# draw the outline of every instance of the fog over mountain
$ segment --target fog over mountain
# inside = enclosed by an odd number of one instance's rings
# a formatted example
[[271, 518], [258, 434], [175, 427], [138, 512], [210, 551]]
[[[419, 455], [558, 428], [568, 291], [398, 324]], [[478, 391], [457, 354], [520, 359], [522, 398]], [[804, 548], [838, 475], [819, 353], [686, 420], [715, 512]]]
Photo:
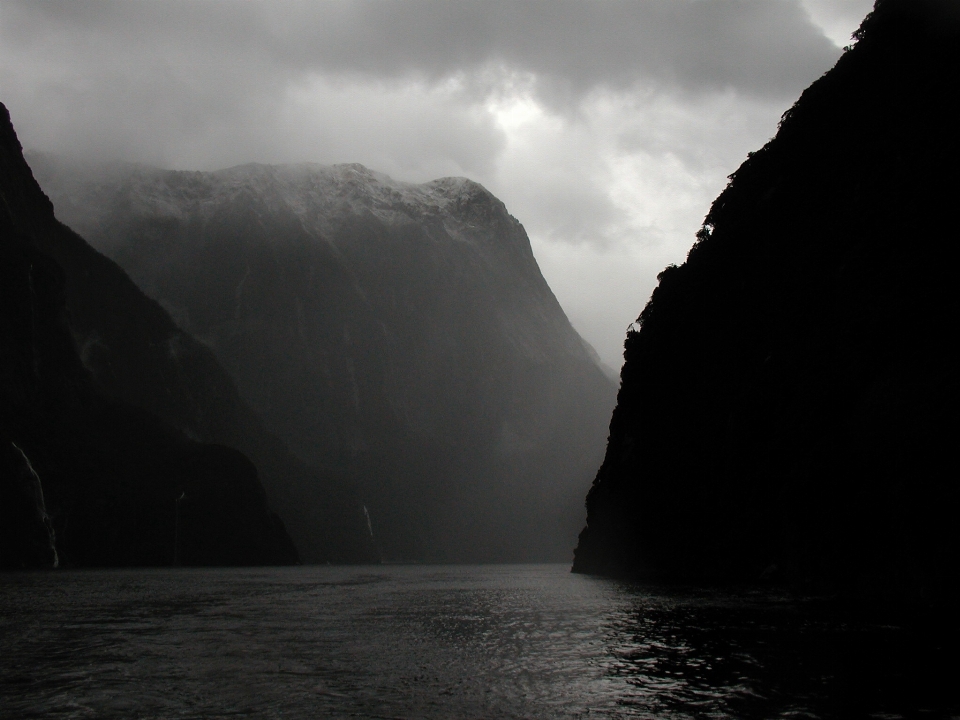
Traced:
[[378, 545], [385, 559], [464, 561], [567, 559], [583, 516], [582, 499], [600, 459], [615, 387], [592, 350], [573, 329], [539, 271], [522, 225], [484, 187], [463, 178], [447, 178], [420, 185], [401, 183], [358, 165], [241, 166], [213, 173], [175, 172], [124, 164], [97, 165], [32, 154], [31, 159], [60, 216], [127, 270], [144, 291], [162, 303], [183, 329], [205, 342], [235, 378], [242, 395], [305, 462], [357, 479]]
[[211, 171], [244, 163], [361, 163], [402, 181], [423, 182], [446, 176], [465, 176], [485, 185], [524, 223], [542, 271], [574, 325], [612, 368], [620, 367], [625, 330], [656, 284], [656, 275], [666, 264], [681, 262], [711, 200], [723, 189], [728, 174], [774, 133], [783, 108], [834, 63], [872, 3], [868, 0], [615, 0], [585, 4], [574, 0], [446, 2], [442, 0], [321, 2], [38, 2], [7, 0], [0, 7], [0, 94], [14, 115], [25, 148], [144, 163], [172, 169]]
[[[0, 479], [0, 569], [98, 566], [274, 564], [297, 562], [297, 553], [279, 518], [271, 512], [255, 466], [236, 449], [209, 442], [224, 439], [209, 428], [245, 429], [255, 437], [258, 427], [209, 353], [175, 328], [162, 310], [141, 294], [120, 269], [55, 219], [51, 204], [38, 187], [23, 156], [6, 108], [0, 103]], [[190, 396], [206, 383], [215, 401]], [[184, 409], [193, 416], [189, 429], [177, 422]]]

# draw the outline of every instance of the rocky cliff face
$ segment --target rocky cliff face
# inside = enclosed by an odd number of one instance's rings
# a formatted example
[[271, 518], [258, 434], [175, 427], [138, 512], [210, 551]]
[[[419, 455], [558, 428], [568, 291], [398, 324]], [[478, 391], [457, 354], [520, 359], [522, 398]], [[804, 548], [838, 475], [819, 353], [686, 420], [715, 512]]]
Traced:
[[348, 477], [334, 469], [319, 472], [291, 454], [283, 442], [265, 430], [259, 418], [239, 394], [235, 383], [207, 347], [176, 326], [165, 309], [146, 296], [115, 263], [91, 248], [82, 238], [52, 219], [48, 212], [46, 222], [33, 237], [36, 247], [57, 262], [64, 272], [64, 298], [72, 332], [85, 369], [91, 374], [99, 390], [110, 397], [152, 413], [194, 440], [237, 448], [255, 462], [272, 506], [281, 514], [298, 547], [306, 548], [302, 559], [311, 562], [370, 562], [378, 559], [358, 495]]
[[881, 0], [860, 30], [858, 43], [785, 114], [776, 138], [748, 158], [713, 205], [686, 264], [668, 268], [625, 345], [626, 362], [605, 459], [588, 498], [588, 521], [576, 553], [576, 571], [703, 579], [757, 579], [764, 571], [806, 585], [923, 597], [950, 597], [957, 587], [958, 544], [954, 526], [960, 498], [954, 439], [958, 428], [958, 246], [955, 216], [960, 152], [954, 112], [960, 104], [960, 7], [956, 2]]
[[360, 483], [381, 553], [390, 560], [508, 560], [567, 559], [582, 518], [582, 497], [601, 455], [614, 390], [591, 351], [572, 328], [539, 271], [523, 228], [489, 192], [468, 180], [449, 178], [420, 185], [401, 183], [357, 165], [244, 166], [213, 173], [171, 172], [138, 166], [90, 166], [39, 155], [34, 158], [40, 180], [65, 219], [119, 264], [188, 331], [204, 341], [233, 376], [243, 396], [303, 460], [352, 476]]
[[[80, 257], [85, 253], [124, 279], [123, 273], [55, 220], [50, 202], [39, 189], [24, 159], [5, 107], [0, 105], [0, 502], [0, 568], [100, 565], [253, 564], [297, 562], [297, 554], [279, 519], [269, 509], [255, 469], [241, 453], [222, 446], [194, 442], [152, 414], [104, 395], [83, 365], [71, 332], [71, 316], [65, 310], [65, 297], [70, 291], [70, 273], [41, 249], [63, 241]], [[152, 319], [136, 315], [136, 306], [113, 306], [113, 312], [133, 325]]]

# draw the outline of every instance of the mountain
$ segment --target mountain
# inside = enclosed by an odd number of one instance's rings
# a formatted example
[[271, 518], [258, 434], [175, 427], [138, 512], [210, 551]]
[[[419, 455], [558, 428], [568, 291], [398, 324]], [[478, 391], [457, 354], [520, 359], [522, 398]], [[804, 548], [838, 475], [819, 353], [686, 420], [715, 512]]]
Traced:
[[591, 348], [576, 333], [541, 275], [522, 225], [483, 187], [465, 179], [447, 178], [419, 185], [398, 182], [358, 165], [247, 165], [211, 173], [167, 171], [138, 165], [95, 164], [35, 153], [30, 159], [63, 218], [118, 264], [187, 331], [204, 342], [233, 377], [245, 399], [302, 460], [357, 479], [380, 551], [387, 560], [445, 561], [567, 560], [582, 521], [582, 498], [600, 461], [615, 390]]
[[[70, 273], [42, 249], [58, 242], [112, 270], [114, 285], [126, 279], [122, 272], [54, 219], [52, 205], [39, 189], [24, 159], [6, 108], [0, 104], [0, 418], [0, 568], [110, 565], [229, 564], [277, 564], [297, 562], [297, 553], [278, 517], [270, 511], [255, 467], [240, 453], [225, 446], [196, 442], [147, 411], [104, 395], [84, 366], [73, 337], [65, 300], [70, 291]], [[112, 309], [131, 324], [148, 320], [129, 305]], [[143, 298], [158, 316], [163, 311]]]
[[576, 553], [575, 571], [694, 580], [753, 580], [765, 574], [811, 589], [829, 589], [908, 600], [956, 598], [960, 566], [955, 521], [960, 505], [956, 444], [960, 399], [958, 346], [960, 270], [956, 221], [960, 143], [955, 114], [960, 102], [960, 4], [952, 0], [880, 0], [858, 31], [856, 44], [784, 114], [777, 136], [743, 163], [712, 207], [685, 264], [667, 269], [625, 343], [625, 363], [606, 456], [588, 497], [588, 519]]
[[265, 430], [257, 414], [241, 399], [235, 383], [207, 347], [177, 327], [163, 308], [143, 294], [120, 268], [47, 213], [34, 239], [37, 248], [59, 263], [64, 273], [64, 294], [72, 332], [85, 368], [91, 373], [100, 391], [112, 398], [150, 412], [195, 440], [237, 448], [257, 466], [270, 503], [284, 520], [305, 562], [370, 562], [378, 560], [358, 494], [346, 475], [314, 469], [293, 455], [282, 441]]

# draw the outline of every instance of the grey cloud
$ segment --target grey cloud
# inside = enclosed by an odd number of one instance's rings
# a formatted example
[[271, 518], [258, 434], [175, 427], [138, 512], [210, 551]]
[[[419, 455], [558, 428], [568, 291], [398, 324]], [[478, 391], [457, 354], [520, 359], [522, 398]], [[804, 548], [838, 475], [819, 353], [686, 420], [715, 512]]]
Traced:
[[[157, 163], [181, 162], [187, 150], [205, 163], [230, 162], [237, 152], [236, 160], [287, 160], [276, 115], [290, 89], [316, 75], [350, 84], [383, 83], [440, 86], [451, 79], [460, 89], [462, 107], [483, 102], [518, 73], [530, 80], [532, 90], [556, 110], [573, 109], [585, 95], [596, 89], [628, 90], [637, 85], [695, 94], [731, 87], [739, 94], [787, 100], [832, 63], [837, 50], [812, 24], [798, 0], [646, 0], [642, 2], [559, 0], [449, 2], [445, 0], [322, 2], [164, 2], [6, 2], [0, 6], [0, 91], [31, 142], [47, 150], [117, 156]], [[452, 137], [475, 135], [478, 150], [462, 169], [477, 168], [476, 159], [499, 146], [494, 129], [463, 114], [438, 111], [435, 124], [452, 123]], [[351, 114], [391, 112], [390, 104], [369, 98]], [[407, 110], [401, 102], [392, 124]], [[230, 152], [210, 150], [230, 145]]]
[[864, 17], [873, 7], [873, 0], [801, 0], [805, 8], [817, 24], [823, 28], [824, 32], [839, 48], [850, 44], [852, 40], [852, 32], [857, 28]]
[[318, 77], [288, 98], [279, 133], [288, 147], [288, 159], [321, 158], [323, 162], [361, 162], [388, 174], [415, 181], [424, 181], [447, 175], [488, 176], [494, 172], [497, 159], [503, 149], [505, 139], [490, 114], [462, 101], [458, 94], [439, 91], [426, 86], [395, 87], [385, 83], [349, 85]]
[[169, 64], [169, 58], [200, 73], [216, 72], [229, 80], [259, 68], [261, 73], [332, 72], [398, 78], [412, 75], [433, 80], [490, 66], [533, 73], [580, 95], [597, 86], [624, 88], [644, 80], [698, 90], [732, 87], [747, 93], [793, 95], [809, 80], [811, 71], [829, 66], [836, 49], [810, 22], [808, 14], [796, 0], [666, 0], [583, 2], [579, 0], [482, 0], [474, 2], [427, 0], [302, 3], [188, 3], [170, 2], [40, 3], [8, 4], [4, 12], [4, 42], [72, 58], [104, 70], [122, 71]]
[[[773, 134], [778, 116], [807, 84], [831, 66], [840, 52], [809, 20], [832, 0], [432, 0], [313, 2], [183, 2], [176, 0], [133, 2], [22, 2], [0, 1], [0, 97], [9, 107], [23, 143], [39, 150], [135, 160], [179, 168], [212, 169], [242, 162], [357, 161], [409, 181], [464, 173], [487, 184], [535, 235], [565, 258], [583, 250], [573, 263], [585, 271], [594, 250], [636, 244], [673, 248], [681, 260], [713, 195], [746, 152]], [[667, 227], [631, 229], [603, 174], [602, 151], [676, 158], [683, 166], [659, 203], [691, 209], [691, 231], [675, 231], [674, 212]], [[605, 357], [616, 359], [624, 318], [634, 318], [644, 299], [632, 291], [610, 289], [602, 300], [577, 299], [594, 280], [608, 290], [599, 270], [589, 279], [556, 266], [555, 279], [572, 316], [601, 325], [602, 308], [624, 295], [605, 336], [592, 337]], [[534, 149], [512, 146], [484, 103], [495, 98], [511, 99], [517, 88], [548, 107], [542, 143], [533, 130]], [[592, 122], [589, 109], [609, 95], [622, 102], [622, 114], [608, 124]], [[644, 292], [666, 260], [657, 255], [640, 269], [624, 258], [622, 286], [631, 274], [644, 277]], [[733, 97], [729, 107], [713, 99]]]
[[811, 23], [805, 10], [797, 3], [784, 0], [667, 0], [584, 2], [577, 0], [496, 1], [460, 3], [426, 0], [399, 3], [353, 3], [342, 7], [331, 23], [326, 7], [316, 8], [303, 19], [297, 40], [291, 47], [300, 63], [314, 63], [343, 71], [383, 74], [423, 73], [440, 77], [455, 68], [466, 70], [491, 64], [534, 73], [581, 94], [597, 86], [625, 88], [643, 80], [699, 90], [733, 87], [746, 93], [793, 94], [809, 81], [811, 70], [828, 66], [836, 50]]

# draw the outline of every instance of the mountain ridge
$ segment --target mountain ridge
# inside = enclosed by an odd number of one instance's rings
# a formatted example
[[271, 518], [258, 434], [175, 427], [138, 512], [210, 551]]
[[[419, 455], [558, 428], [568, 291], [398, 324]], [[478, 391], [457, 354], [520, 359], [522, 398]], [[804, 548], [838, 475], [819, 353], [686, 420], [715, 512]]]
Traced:
[[[445, 178], [421, 184], [403, 183], [357, 165], [245, 165], [209, 173], [114, 165], [90, 171], [50, 156], [37, 158], [38, 174], [63, 216], [112, 257], [193, 334], [208, 344], [237, 381], [245, 398], [298, 455], [309, 462], [346, 472], [360, 482], [375, 528], [393, 559], [475, 560], [568, 558], [581, 499], [592, 473], [586, 454], [598, 460], [614, 389], [588, 345], [576, 333], [539, 270], [523, 227], [487, 189], [467, 179]], [[538, 521], [535, 507], [547, 497], [550, 518]], [[472, 526], [468, 542], [457, 527]]]

